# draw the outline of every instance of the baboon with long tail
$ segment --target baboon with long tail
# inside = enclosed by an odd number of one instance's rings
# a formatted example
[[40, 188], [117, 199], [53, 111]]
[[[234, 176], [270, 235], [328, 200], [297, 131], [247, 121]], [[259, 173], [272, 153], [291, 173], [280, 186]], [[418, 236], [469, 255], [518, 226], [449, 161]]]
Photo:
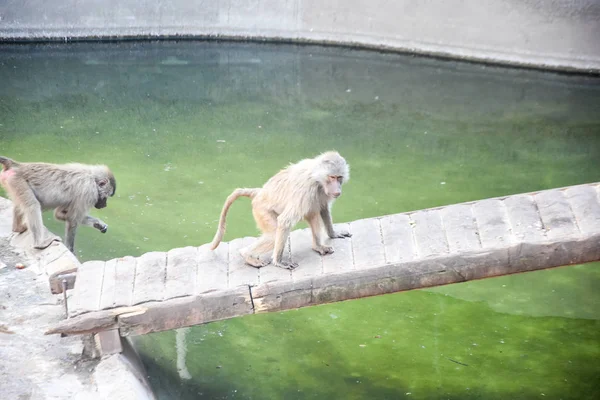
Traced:
[[14, 205], [12, 231], [21, 233], [28, 229], [31, 231], [35, 248], [40, 249], [46, 248], [55, 240], [61, 240], [55, 236], [44, 237], [42, 210], [55, 209], [54, 218], [65, 222], [65, 244], [73, 253], [76, 230], [80, 224], [94, 227], [104, 234], [109, 227], [102, 221], [87, 214], [92, 207], [100, 209], [106, 207], [108, 197], [115, 195], [116, 185], [115, 177], [108, 167], [104, 165], [31, 163], [22, 163], [0, 156], [0, 162], [3, 168], [0, 174], [0, 183], [6, 190]]
[[[262, 232], [262, 236], [249, 247], [240, 251], [246, 263], [255, 267], [262, 267], [272, 263], [280, 268], [292, 269], [297, 267], [297, 263], [282, 261], [284, 247], [291, 230], [301, 219], [305, 219], [311, 228], [312, 236], [312, 249], [322, 255], [333, 253], [333, 247], [322, 244], [321, 227], [325, 227], [327, 234], [330, 238], [343, 238], [352, 236], [347, 232], [335, 232], [330, 211], [332, 204], [342, 193], [342, 184], [349, 180], [349, 165], [339, 153], [330, 150], [312, 159], [305, 159], [282, 170], [268, 180], [262, 188], [238, 188], [227, 199], [221, 212], [218, 229], [211, 245], [213, 250], [219, 245], [225, 232], [226, 215], [232, 203], [239, 197], [250, 197], [252, 201], [252, 211], [258, 227]], [[269, 252], [272, 252], [272, 259], [268, 259]]]

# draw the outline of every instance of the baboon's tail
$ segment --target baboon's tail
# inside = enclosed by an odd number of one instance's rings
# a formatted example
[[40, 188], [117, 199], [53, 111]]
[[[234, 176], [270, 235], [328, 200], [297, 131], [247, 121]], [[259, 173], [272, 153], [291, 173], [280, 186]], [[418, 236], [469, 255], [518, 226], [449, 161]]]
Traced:
[[19, 164], [15, 161], [9, 158], [8, 158], [1, 156], [0, 157], [0, 164], [2, 164], [4, 170], [9, 170], [14, 164], [14, 166], [18, 166]]
[[224, 235], [226, 227], [226, 216], [229, 209], [232, 204], [237, 198], [241, 197], [245, 197], [254, 198], [259, 192], [260, 188], [239, 188], [235, 190], [229, 195], [222, 209], [220, 217], [218, 229], [213, 240], [211, 244], [211, 250], [214, 250], [220, 243]]

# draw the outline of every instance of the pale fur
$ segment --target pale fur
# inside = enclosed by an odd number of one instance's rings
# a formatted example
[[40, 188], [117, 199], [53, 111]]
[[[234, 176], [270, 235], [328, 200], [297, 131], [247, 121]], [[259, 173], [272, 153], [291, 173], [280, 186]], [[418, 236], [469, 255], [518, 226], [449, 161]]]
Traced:
[[[312, 159], [305, 159], [290, 165], [268, 180], [262, 188], [244, 189], [236, 189], [227, 199], [223, 207], [217, 232], [211, 245], [212, 250], [218, 246], [225, 232], [225, 222], [228, 209], [237, 198], [243, 196], [252, 198], [253, 214], [258, 227], [264, 234], [249, 248], [241, 250], [247, 264], [257, 267], [266, 266], [269, 262], [264, 256], [272, 251], [272, 260], [275, 265], [286, 268], [295, 268], [295, 263], [284, 263], [282, 259], [283, 249], [290, 231], [301, 219], [306, 219], [311, 228], [313, 236], [313, 249], [321, 254], [333, 253], [333, 248], [323, 245], [320, 235], [322, 225], [330, 238], [340, 238], [350, 236], [349, 233], [334, 233], [330, 212], [331, 205], [334, 200], [333, 193], [328, 193], [327, 190], [340, 191], [334, 194], [341, 194], [341, 184], [347, 182], [350, 176], [348, 163], [337, 152], [331, 151], [322, 154]], [[331, 177], [340, 177], [335, 182]]]
[[73, 252], [75, 234], [79, 224], [92, 226], [104, 233], [107, 229], [107, 225], [103, 221], [87, 215], [89, 210], [96, 205], [105, 206], [107, 198], [114, 195], [116, 188], [116, 182], [114, 176], [108, 167], [104, 165], [31, 163], [20, 163], [4, 157], [0, 157], [0, 162], [3, 166], [3, 170], [0, 176], [0, 182], [6, 190], [14, 204], [13, 221], [13, 231], [22, 232], [28, 229], [32, 232], [35, 248], [46, 248], [56, 237], [43, 237], [43, 231], [42, 210], [55, 209], [55, 218], [66, 222], [65, 241], [68, 248]]

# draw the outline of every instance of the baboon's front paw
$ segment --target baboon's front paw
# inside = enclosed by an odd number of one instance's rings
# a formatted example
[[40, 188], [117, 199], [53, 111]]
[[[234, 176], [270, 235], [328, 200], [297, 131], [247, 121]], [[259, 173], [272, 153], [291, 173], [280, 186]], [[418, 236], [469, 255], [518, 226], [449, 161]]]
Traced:
[[297, 263], [291, 262], [287, 262], [281, 261], [283, 262], [273, 262], [273, 265], [277, 267], [287, 269], [292, 270], [298, 267], [299, 266]]
[[325, 246], [321, 245], [323, 246], [313, 247], [313, 250], [317, 252], [321, 255], [323, 255], [330, 254], [334, 252], [334, 248], [330, 246]]
[[334, 238], [342, 238], [351, 237], [352, 235], [351, 233], [344, 231], [340, 232], [335, 232], [333, 239]]
[[102, 233], [106, 233], [108, 229], [108, 225], [107, 224], [95, 223], [94, 223], [93, 227], [97, 229]]

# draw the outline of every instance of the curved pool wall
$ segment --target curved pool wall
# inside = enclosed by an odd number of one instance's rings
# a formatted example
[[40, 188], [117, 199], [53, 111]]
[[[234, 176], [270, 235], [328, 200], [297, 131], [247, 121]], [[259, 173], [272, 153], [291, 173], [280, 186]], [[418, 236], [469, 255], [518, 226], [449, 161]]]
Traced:
[[0, 41], [18, 41], [174, 37], [275, 40], [349, 45], [523, 66], [574, 71], [600, 72], [600, 2], [595, 0], [431, 0], [424, 2], [408, 0], [227, 0], [208, 2], [194, 2], [187, 0], [11, 0], [0, 3]]

